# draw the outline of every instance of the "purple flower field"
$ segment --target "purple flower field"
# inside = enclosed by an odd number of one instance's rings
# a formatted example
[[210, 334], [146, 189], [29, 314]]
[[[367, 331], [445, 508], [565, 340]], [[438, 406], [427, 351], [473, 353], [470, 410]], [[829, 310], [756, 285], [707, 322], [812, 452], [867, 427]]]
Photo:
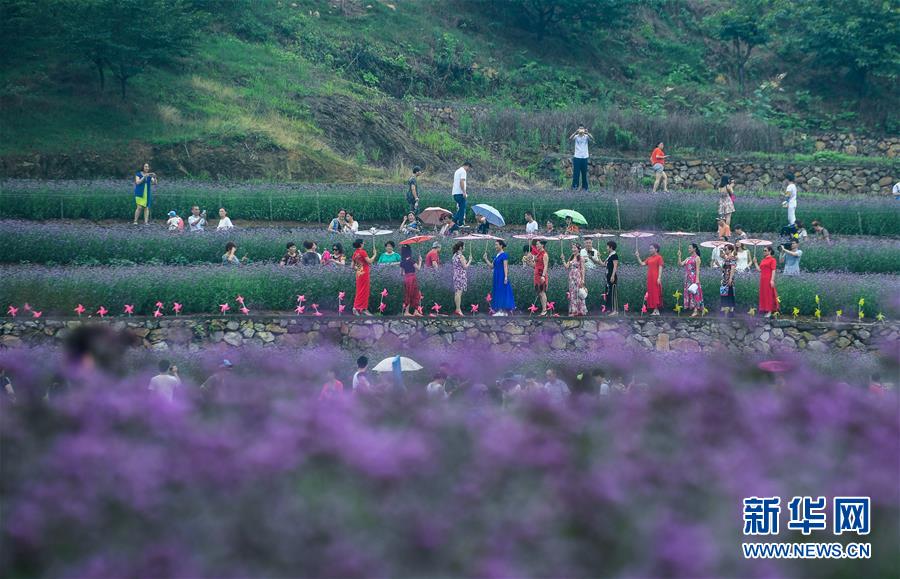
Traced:
[[[0, 354], [0, 363], [14, 379], [19, 401], [0, 405], [2, 460], [0, 563], [13, 576], [123, 577], [374, 576], [600, 577], [896, 577], [900, 507], [900, 428], [896, 390], [880, 393], [844, 383], [795, 359], [776, 379], [750, 368], [749, 360], [679, 356], [677, 360], [635, 360], [620, 352], [560, 360], [565, 380], [602, 366], [607, 377], [635, 384], [604, 397], [580, 391], [564, 403], [533, 395], [496, 403], [493, 380], [504, 371], [538, 369], [545, 361], [483, 359], [459, 375], [460, 391], [447, 401], [426, 400], [422, 388], [439, 356], [424, 360], [426, 370], [406, 377], [407, 393], [317, 399], [323, 368], [342, 361], [336, 352], [321, 349], [298, 357], [248, 351], [216, 389], [204, 394], [195, 386], [213, 366], [211, 353], [197, 355], [173, 404], [147, 391], [151, 367], [113, 359], [107, 372], [59, 362], [54, 351], [34, 351], [28, 355]], [[871, 541], [871, 560], [763, 562], [741, 558], [743, 497], [870, 495], [874, 527], [866, 538], [817, 532], [811, 541]], [[445, 360], [455, 368], [476, 353], [456, 352]], [[778, 541], [807, 541], [800, 533], [783, 528]], [[40, 396], [51, 381], [61, 384], [46, 403]], [[896, 373], [896, 357], [883, 361]]]

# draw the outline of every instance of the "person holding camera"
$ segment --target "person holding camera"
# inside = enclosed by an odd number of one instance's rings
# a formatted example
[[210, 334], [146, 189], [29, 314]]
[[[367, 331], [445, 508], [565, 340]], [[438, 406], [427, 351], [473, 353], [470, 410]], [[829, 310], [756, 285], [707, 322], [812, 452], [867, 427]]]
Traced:
[[135, 173], [134, 182], [134, 194], [136, 206], [133, 224], [137, 225], [142, 209], [144, 217], [144, 223], [148, 224], [150, 216], [150, 210], [152, 203], [152, 186], [157, 185], [157, 175], [151, 171], [149, 163], [144, 163], [142, 170]]
[[800, 275], [800, 262], [803, 252], [799, 247], [799, 242], [796, 238], [791, 241], [783, 245], [779, 245], [780, 254], [780, 260], [784, 265], [783, 275], [788, 276], [796, 276]]
[[573, 168], [573, 175], [571, 187], [573, 190], [578, 189], [580, 179], [581, 190], [588, 191], [588, 167], [589, 151], [588, 147], [589, 141], [594, 140], [593, 136], [588, 132], [583, 124], [580, 124], [575, 132], [570, 135], [569, 140], [574, 141]]
[[189, 231], [194, 232], [202, 232], [207, 224], [206, 217], [207, 214], [205, 209], [201, 211], [198, 205], [194, 205], [191, 209], [191, 214], [188, 218]]

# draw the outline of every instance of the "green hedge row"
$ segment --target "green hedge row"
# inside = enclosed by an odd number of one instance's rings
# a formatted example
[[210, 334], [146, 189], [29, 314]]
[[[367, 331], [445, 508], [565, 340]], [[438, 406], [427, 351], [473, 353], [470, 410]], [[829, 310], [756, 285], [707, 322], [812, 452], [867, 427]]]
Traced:
[[[649, 194], [600, 192], [585, 194], [554, 190], [550, 191], [481, 191], [473, 189], [468, 203], [487, 203], [499, 209], [510, 224], [522, 224], [524, 211], [533, 211], [542, 223], [560, 208], [576, 209], [586, 216], [590, 229], [619, 229], [648, 228], [660, 230], [715, 231], [718, 194], [677, 193], [654, 196]], [[406, 209], [403, 190], [395, 189], [353, 187], [343, 192], [331, 187], [319, 191], [304, 187], [294, 192], [281, 189], [269, 193], [262, 184], [258, 190], [221, 192], [208, 188], [192, 191], [158, 189], [154, 197], [154, 213], [160, 220], [173, 208], [185, 218], [191, 205], [198, 204], [212, 215], [222, 206], [227, 208], [233, 220], [288, 221], [325, 224], [342, 208], [350, 209], [365, 226], [398, 224]], [[0, 194], [0, 218], [41, 219], [131, 220], [134, 212], [133, 198], [126, 184], [121, 194], [83, 190], [60, 191], [40, 189], [23, 192], [5, 186]], [[900, 235], [900, 213], [893, 201], [879, 200], [806, 198], [801, 201], [796, 215], [807, 222], [817, 219], [825, 223], [832, 233], [856, 235]], [[777, 232], [786, 222], [786, 211], [776, 197], [738, 197], [733, 222], [742, 224], [749, 232]], [[452, 209], [454, 205], [449, 193], [428, 191], [423, 194], [421, 207], [435, 205]]]
[[[305, 294], [310, 303], [317, 302], [324, 311], [336, 311], [338, 291], [346, 292], [345, 304], [351, 303], [355, 289], [353, 272], [350, 267], [285, 268], [269, 265], [252, 265], [239, 268], [216, 266], [167, 267], [163, 266], [78, 268], [6, 267], [0, 290], [0, 306], [29, 304], [50, 314], [70, 314], [78, 302], [95, 311], [102, 304], [116, 314], [122, 313], [123, 304], [135, 304], [135, 313], [146, 314], [153, 312], [156, 301], [184, 303], [184, 313], [216, 313], [218, 304], [229, 301], [236, 310], [235, 297], [242, 294], [251, 310], [291, 311], [295, 306], [297, 294]], [[798, 307], [803, 315], [814, 314], [816, 294], [820, 295], [823, 315], [832, 316], [837, 308], [855, 314], [857, 301], [864, 297], [870, 318], [880, 311], [892, 318], [898, 313], [898, 284], [896, 276], [840, 274], [809, 274], [792, 278], [777, 276], [783, 312]], [[376, 310], [382, 288], [389, 289], [387, 314], [399, 313], [403, 283], [397, 266], [375, 266], [372, 271], [372, 308]], [[452, 276], [450, 267], [420, 272], [420, 283], [427, 308], [437, 301], [446, 310], [452, 307]], [[626, 266], [621, 269], [620, 301], [639, 311], [644, 296], [646, 273], [642, 267]], [[474, 265], [469, 271], [469, 288], [464, 297], [466, 311], [471, 303], [480, 303], [482, 312], [486, 310], [485, 297], [491, 289], [491, 269], [485, 265]], [[514, 265], [512, 277], [518, 307], [526, 308], [534, 299], [532, 270]], [[736, 292], [740, 311], [756, 307], [758, 295], [758, 274], [748, 273], [737, 277]], [[561, 313], [566, 312], [566, 272], [561, 268], [552, 268], [549, 298], [557, 302]], [[709, 310], [718, 310], [720, 275], [715, 271], [703, 270], [702, 281]], [[664, 274], [664, 292], [666, 309], [674, 308], [673, 291], [683, 291], [683, 272], [667, 267]], [[590, 311], [598, 313], [603, 288], [603, 273], [593, 270], [588, 277]]]

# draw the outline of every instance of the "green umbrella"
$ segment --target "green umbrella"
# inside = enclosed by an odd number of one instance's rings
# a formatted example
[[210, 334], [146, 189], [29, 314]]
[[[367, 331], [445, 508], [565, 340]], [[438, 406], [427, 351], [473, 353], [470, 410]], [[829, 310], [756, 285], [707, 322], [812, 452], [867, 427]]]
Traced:
[[580, 225], [586, 225], [588, 224], [584, 216], [580, 213], [576, 211], [568, 209], [563, 209], [555, 212], [554, 215], [562, 218], [571, 217], [573, 222]]

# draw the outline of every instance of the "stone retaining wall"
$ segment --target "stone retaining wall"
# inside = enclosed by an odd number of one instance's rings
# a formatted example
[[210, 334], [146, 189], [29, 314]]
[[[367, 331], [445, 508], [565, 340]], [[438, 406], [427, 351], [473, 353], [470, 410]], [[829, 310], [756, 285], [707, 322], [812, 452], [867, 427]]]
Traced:
[[[756, 161], [687, 159], [667, 163], [666, 167], [670, 188], [702, 190], [714, 190], [722, 174], [731, 175], [736, 181], [738, 189], [753, 190], [781, 190], [784, 184], [783, 176], [786, 171], [794, 171], [800, 190], [832, 194], [890, 195], [892, 186], [900, 177], [900, 163], [895, 167], [880, 165], [796, 165]], [[615, 187], [633, 189], [647, 188], [641, 182], [645, 177], [653, 179], [654, 173], [646, 160], [599, 157], [592, 157], [589, 161], [589, 176], [602, 187]], [[552, 181], [562, 172], [570, 181], [572, 173], [572, 158], [567, 156], [552, 155], [544, 158], [541, 168], [542, 177]]]
[[883, 137], [879, 138], [862, 136], [851, 133], [826, 133], [817, 135], [800, 135], [791, 139], [795, 149], [801, 152], [808, 150], [807, 143], [812, 142], [816, 151], [831, 151], [867, 157], [880, 157], [895, 158], [900, 157], [900, 137]]
[[[645, 350], [695, 352], [725, 350], [736, 352], [807, 351], [873, 351], [886, 342], [896, 343], [900, 335], [900, 325], [895, 322], [875, 323], [826, 323], [803, 320], [732, 319], [659, 317], [655, 318], [630, 316], [618, 319], [520, 318], [382, 318], [254, 316], [248, 318], [228, 317], [184, 317], [161, 320], [134, 318], [103, 322], [135, 334], [147, 349], [166, 350], [173, 346], [195, 349], [219, 345], [234, 347], [251, 346], [274, 346], [290, 348], [331, 344], [352, 350], [372, 349], [443, 348], [456, 344], [480, 345], [501, 352], [525, 349], [536, 351], [576, 351], [603, 346], [622, 346]], [[22, 347], [58, 343], [80, 324], [98, 322], [76, 320], [14, 320], [0, 323], [0, 347]]]

